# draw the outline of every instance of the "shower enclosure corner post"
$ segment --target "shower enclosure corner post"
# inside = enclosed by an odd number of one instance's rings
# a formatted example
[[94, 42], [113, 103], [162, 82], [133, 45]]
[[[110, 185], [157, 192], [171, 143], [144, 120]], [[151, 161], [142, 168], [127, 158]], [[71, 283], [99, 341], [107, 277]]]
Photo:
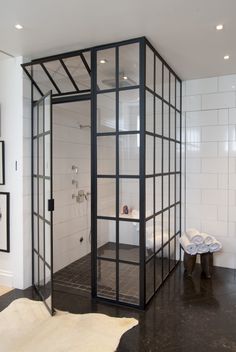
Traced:
[[146, 275], [145, 258], [146, 236], [146, 223], [145, 219], [146, 207], [146, 191], [145, 168], [145, 157], [146, 153], [145, 128], [146, 123], [145, 108], [145, 90], [146, 68], [146, 41], [145, 37], [140, 39], [140, 308], [144, 310], [146, 303]]
[[96, 50], [92, 49], [91, 52], [91, 291], [93, 299], [97, 296], [97, 176], [97, 144], [96, 140], [97, 120], [96, 112], [97, 108], [96, 80], [97, 70], [97, 54]]

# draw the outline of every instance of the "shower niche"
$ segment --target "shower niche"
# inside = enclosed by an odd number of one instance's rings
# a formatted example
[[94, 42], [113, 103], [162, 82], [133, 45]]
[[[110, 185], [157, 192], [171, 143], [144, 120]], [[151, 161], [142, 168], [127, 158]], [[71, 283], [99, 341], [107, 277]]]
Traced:
[[[44, 203], [50, 205], [54, 199], [54, 209], [44, 205], [44, 212], [49, 212], [50, 218], [45, 218], [39, 211], [40, 207], [37, 202], [32, 210], [34, 222], [33, 231], [33, 283], [47, 304], [50, 296], [49, 310], [53, 313], [53, 294], [55, 286], [75, 280], [73, 289], [81, 290], [98, 300], [137, 307], [143, 309], [180, 261], [180, 249], [178, 241], [181, 231], [181, 80], [156, 51], [145, 37], [35, 60], [22, 66], [32, 83], [32, 105], [37, 107], [36, 125], [42, 129], [33, 135], [33, 152], [36, 169], [32, 176], [34, 185], [33, 200], [38, 199], [40, 183], [43, 191], [48, 179], [51, 183], [51, 194], [44, 193]], [[50, 133], [44, 129], [45, 123], [40, 122], [39, 102], [50, 90], [49, 118], [51, 122]], [[37, 168], [49, 148], [50, 152], [47, 156], [52, 169], [45, 179], [44, 170]], [[64, 227], [63, 236], [60, 224], [61, 219], [66, 214], [74, 215]], [[48, 235], [51, 243], [50, 264], [46, 259]], [[58, 252], [58, 238], [65, 238], [62, 254]], [[71, 228], [73, 222], [77, 224], [73, 237], [69, 236], [66, 229]], [[78, 250], [85, 240], [89, 245], [82, 255]], [[65, 246], [71, 247], [72, 255], [65, 251]], [[42, 121], [46, 110], [43, 104]], [[84, 228], [84, 236], [78, 229]], [[46, 225], [51, 225], [46, 233]], [[63, 202], [65, 208], [59, 209]]]

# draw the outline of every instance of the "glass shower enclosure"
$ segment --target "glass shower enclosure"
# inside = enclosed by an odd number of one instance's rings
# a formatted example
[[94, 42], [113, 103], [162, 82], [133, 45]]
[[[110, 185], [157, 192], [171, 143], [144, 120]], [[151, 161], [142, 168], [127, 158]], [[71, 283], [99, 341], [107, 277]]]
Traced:
[[[181, 80], [162, 58], [145, 37], [95, 47], [79, 51], [36, 60], [22, 66], [32, 83], [32, 104], [45, 95], [51, 86], [51, 104], [63, 103], [80, 100], [89, 100], [91, 104], [91, 286], [91, 296], [102, 301], [131, 306], [143, 309], [179, 262], [180, 258], [180, 247], [178, 241], [181, 231]], [[82, 70], [86, 72], [87, 87], [79, 88], [84, 79], [82, 71], [68, 67], [67, 62], [70, 58], [75, 63], [80, 60]], [[60, 62], [60, 70], [55, 68], [50, 71], [50, 62]], [[42, 70], [44, 78], [35, 71], [37, 64]], [[86, 61], [86, 55], [92, 58]], [[33, 152], [33, 159], [38, 157]], [[53, 193], [49, 199], [53, 201]], [[53, 158], [53, 149], [50, 156]], [[53, 288], [53, 275], [51, 279]], [[53, 213], [51, 223], [53, 224]]]

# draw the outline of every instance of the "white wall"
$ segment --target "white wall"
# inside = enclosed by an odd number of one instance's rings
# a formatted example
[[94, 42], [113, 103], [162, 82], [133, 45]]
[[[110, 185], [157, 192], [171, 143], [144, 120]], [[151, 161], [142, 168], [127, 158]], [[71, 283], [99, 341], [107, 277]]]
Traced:
[[[53, 178], [55, 203], [54, 222], [54, 271], [59, 270], [74, 261], [85, 255], [91, 251], [90, 234], [91, 222], [90, 217], [91, 197], [88, 195], [88, 201], [81, 203], [76, 202], [76, 199], [72, 199], [72, 194], [78, 194], [79, 189], [91, 193], [90, 182], [91, 175], [90, 170], [90, 154], [91, 150], [90, 135], [91, 131], [90, 128], [80, 129], [79, 125], [90, 125], [90, 102], [79, 102], [60, 105], [56, 105], [53, 109]], [[72, 169], [72, 165], [78, 166], [78, 175]], [[78, 188], [72, 184], [72, 179], [78, 182]], [[84, 240], [81, 244], [80, 240], [81, 236]]]
[[[0, 94], [2, 135], [0, 139], [5, 141], [5, 158], [6, 184], [0, 187], [0, 191], [10, 192], [10, 243], [11, 249], [10, 253], [0, 253], [0, 284], [20, 288], [25, 287], [24, 278], [24, 264], [27, 259], [24, 255], [23, 210], [23, 98], [23, 76], [21, 66], [22, 58], [11, 58], [0, 62]], [[15, 166], [17, 161], [17, 171]]]
[[183, 111], [186, 112], [183, 125], [183, 132], [186, 143], [185, 147], [186, 165], [186, 228], [195, 227], [202, 231], [212, 234], [223, 243], [223, 252], [214, 255], [215, 264], [219, 266], [234, 268], [236, 267], [236, 157], [236, 75], [232, 75], [203, 79], [186, 81], [183, 85]]

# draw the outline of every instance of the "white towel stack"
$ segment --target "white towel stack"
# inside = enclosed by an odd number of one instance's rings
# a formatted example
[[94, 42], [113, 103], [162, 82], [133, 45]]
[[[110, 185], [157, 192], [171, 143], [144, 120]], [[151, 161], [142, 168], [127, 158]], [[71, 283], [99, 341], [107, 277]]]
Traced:
[[214, 252], [220, 251], [222, 248], [222, 244], [214, 238], [215, 237], [206, 233], [200, 233], [198, 230], [194, 229], [188, 229], [185, 234], [182, 235], [179, 241], [185, 252], [191, 255], [194, 255], [198, 253], [201, 254], [209, 252], [213, 253]]

